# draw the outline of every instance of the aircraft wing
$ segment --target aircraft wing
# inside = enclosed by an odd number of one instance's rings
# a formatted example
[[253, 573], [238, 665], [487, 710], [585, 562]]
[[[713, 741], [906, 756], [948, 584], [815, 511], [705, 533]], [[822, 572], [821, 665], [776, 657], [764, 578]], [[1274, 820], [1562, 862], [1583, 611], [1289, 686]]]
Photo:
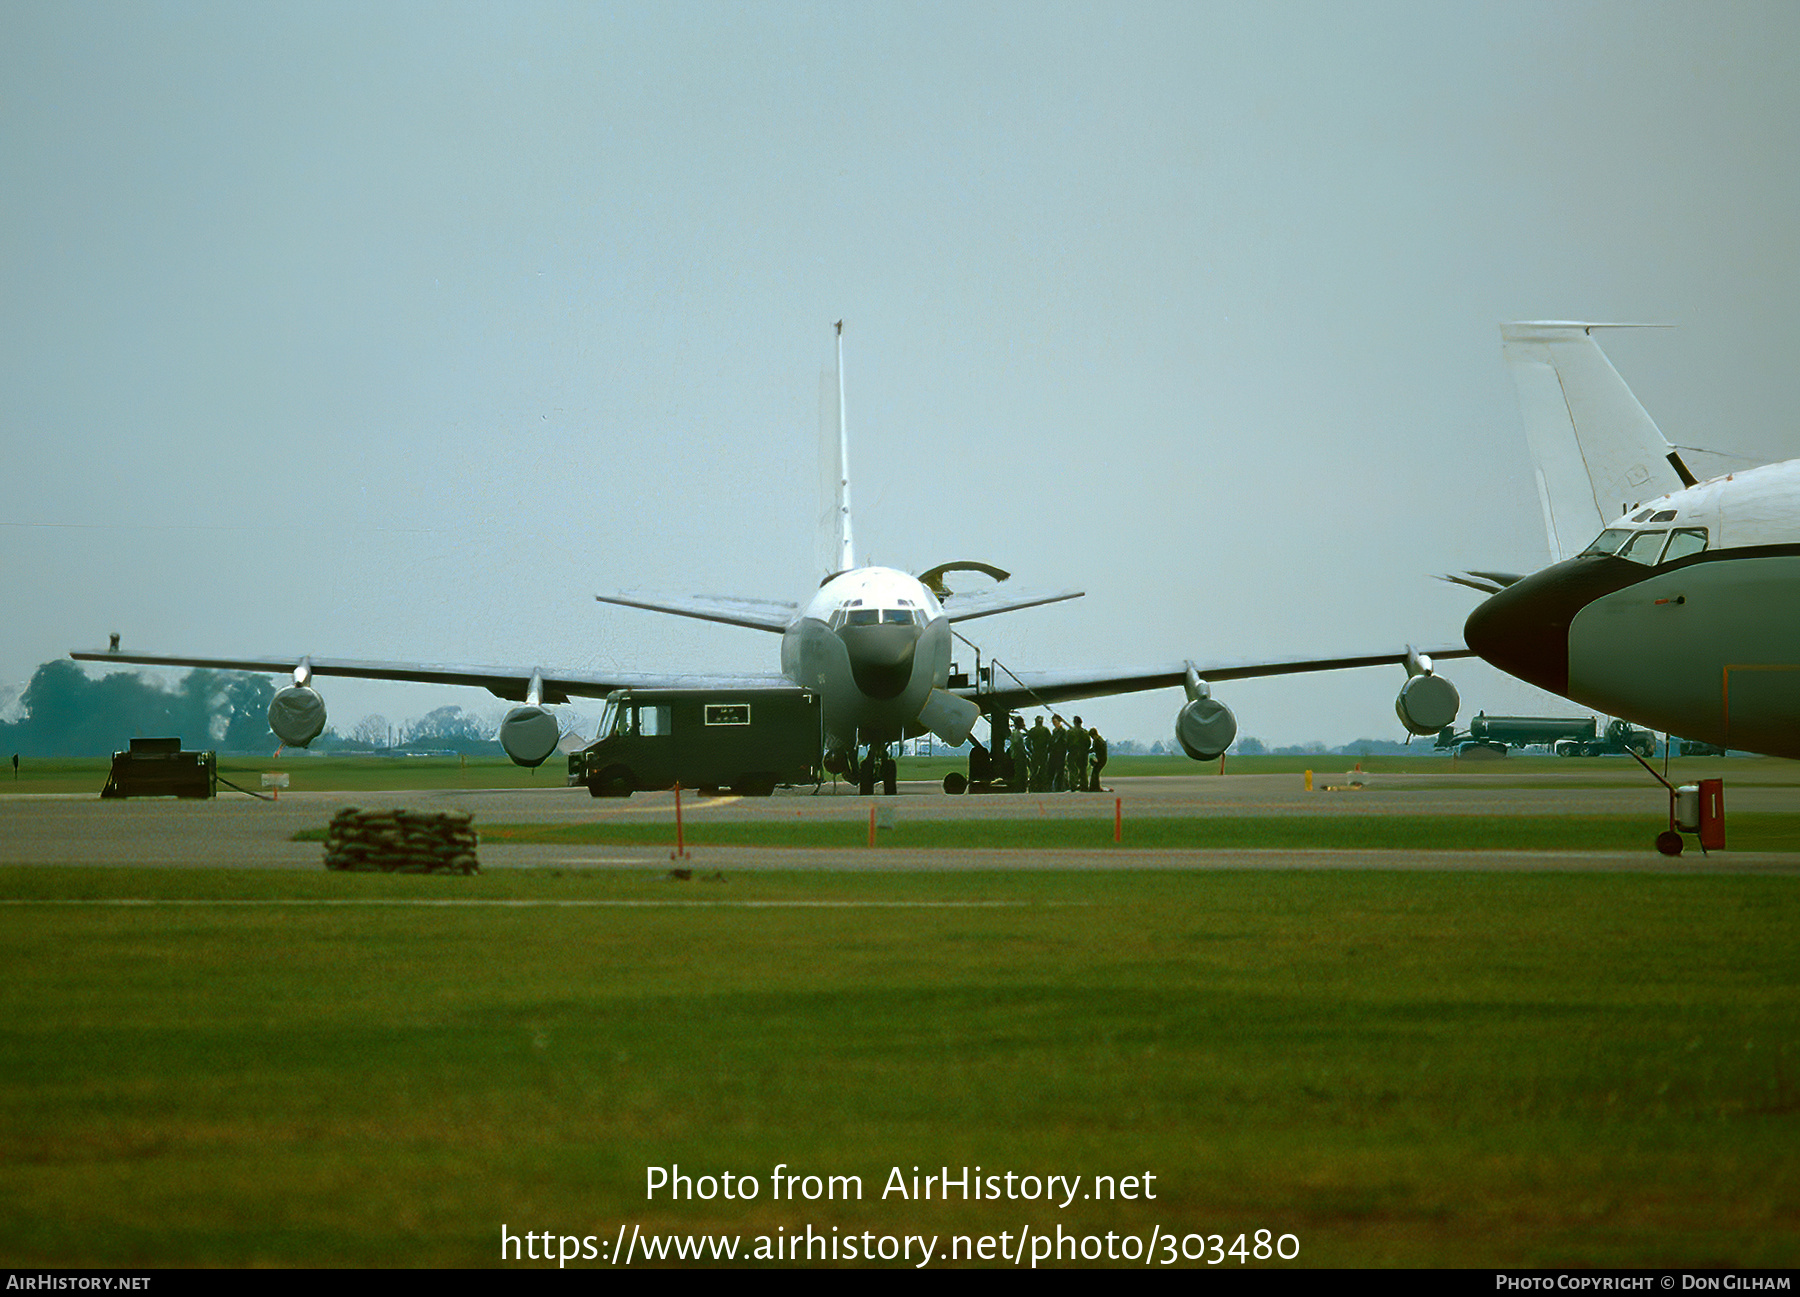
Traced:
[[601, 698], [620, 688], [663, 689], [681, 688], [742, 690], [795, 689], [793, 683], [779, 674], [700, 674], [609, 672], [598, 673], [550, 668], [380, 662], [297, 656], [246, 658], [176, 656], [110, 650], [72, 651], [71, 658], [80, 661], [287, 674], [306, 663], [314, 675], [472, 686], [486, 689], [500, 698], [524, 702], [534, 673], [541, 678], [543, 703], [566, 703], [573, 697]]
[[785, 632], [799, 616], [798, 604], [790, 602], [726, 596], [648, 594], [635, 591], [596, 595], [597, 601], [778, 633]]
[[953, 623], [1001, 613], [1083, 597], [1085, 592], [1076, 590], [1054, 592], [1042, 591], [1011, 590], [1001, 586], [966, 593], [951, 593], [941, 600], [946, 617]]
[[[1134, 692], [1183, 686], [1190, 665], [1209, 683], [1266, 676], [1404, 664], [1406, 652], [1370, 655], [1264, 662], [1232, 662], [1208, 664], [1182, 662], [1133, 672], [1041, 671], [1014, 672], [1003, 666], [995, 666], [996, 680], [994, 689], [965, 688], [951, 691], [986, 705], [1017, 708]], [[1434, 660], [1475, 656], [1467, 647], [1430, 650], [1424, 655]]]

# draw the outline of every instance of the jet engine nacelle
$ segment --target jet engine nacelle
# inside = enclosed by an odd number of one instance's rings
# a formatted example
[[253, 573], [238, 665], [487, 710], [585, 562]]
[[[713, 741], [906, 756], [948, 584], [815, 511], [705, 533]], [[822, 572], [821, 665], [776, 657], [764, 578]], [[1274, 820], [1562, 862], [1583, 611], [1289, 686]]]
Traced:
[[1434, 674], [1417, 674], [1408, 679], [1396, 698], [1396, 712], [1403, 725], [1411, 734], [1422, 737], [1437, 734], [1446, 726], [1453, 724], [1460, 709], [1460, 697], [1451, 682]]
[[499, 738], [505, 752], [514, 763], [529, 768], [534, 768], [543, 763], [555, 750], [560, 737], [560, 727], [556, 716], [540, 705], [528, 704], [508, 710], [500, 725]]
[[277, 691], [271, 702], [268, 715], [270, 728], [285, 746], [305, 748], [323, 731], [326, 723], [326, 708], [320, 695], [308, 685], [290, 685]]
[[1237, 723], [1233, 714], [1226, 705], [1207, 695], [1188, 702], [1177, 715], [1175, 729], [1178, 742], [1190, 758], [1201, 761], [1215, 760], [1224, 754], [1236, 737]]

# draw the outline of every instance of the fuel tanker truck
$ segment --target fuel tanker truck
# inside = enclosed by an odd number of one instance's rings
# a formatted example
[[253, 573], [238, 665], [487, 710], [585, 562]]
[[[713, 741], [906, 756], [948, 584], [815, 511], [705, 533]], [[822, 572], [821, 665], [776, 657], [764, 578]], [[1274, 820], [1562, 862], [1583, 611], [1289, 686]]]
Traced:
[[1488, 716], [1480, 712], [1470, 720], [1468, 731], [1460, 733], [1448, 725], [1439, 734], [1435, 748], [1453, 748], [1460, 754], [1485, 751], [1503, 756], [1510, 749], [1543, 746], [1560, 756], [1625, 755], [1628, 749], [1648, 758], [1655, 749], [1655, 736], [1649, 731], [1613, 719], [1602, 732], [1595, 717], [1542, 717]]

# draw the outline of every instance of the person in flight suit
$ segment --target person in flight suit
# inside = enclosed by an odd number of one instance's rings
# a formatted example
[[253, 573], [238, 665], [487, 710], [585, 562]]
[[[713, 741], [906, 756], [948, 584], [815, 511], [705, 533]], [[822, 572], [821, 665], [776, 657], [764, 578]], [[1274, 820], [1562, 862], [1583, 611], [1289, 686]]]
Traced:
[[1028, 787], [1034, 792], [1046, 790], [1045, 778], [1047, 776], [1051, 735], [1040, 713], [1027, 735], [1027, 749], [1029, 762]]
[[1047, 777], [1045, 791], [1065, 791], [1067, 786], [1067, 768], [1069, 749], [1069, 734], [1060, 715], [1052, 715], [1053, 727], [1050, 738]]
[[1088, 790], [1097, 792], [1102, 791], [1100, 783], [1101, 772], [1107, 761], [1108, 753], [1108, 746], [1096, 727], [1090, 727], [1090, 733], [1092, 756], [1092, 771]]
[[1030, 767], [1027, 751], [1026, 734], [1022, 717], [1014, 715], [1007, 750], [1012, 763], [1012, 772], [1009, 786], [1012, 791], [1024, 792], [1028, 786]]
[[1088, 769], [1089, 735], [1083, 727], [1081, 717], [1075, 715], [1069, 737], [1069, 750], [1067, 768], [1067, 788], [1072, 791], [1086, 791], [1088, 787]]

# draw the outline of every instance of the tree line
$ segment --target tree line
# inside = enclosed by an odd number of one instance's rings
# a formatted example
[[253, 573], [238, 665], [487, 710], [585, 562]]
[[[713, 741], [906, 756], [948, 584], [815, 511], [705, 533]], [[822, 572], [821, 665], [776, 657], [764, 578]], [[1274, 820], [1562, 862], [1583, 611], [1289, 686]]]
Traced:
[[[251, 755], [270, 755], [280, 744], [266, 720], [276, 685], [265, 675], [193, 668], [167, 686], [140, 673], [117, 671], [94, 678], [73, 661], [64, 659], [41, 664], [20, 696], [21, 718], [0, 724], [0, 752], [31, 757], [101, 757], [126, 748], [133, 737], [181, 737], [185, 748]], [[492, 724], [450, 705], [396, 728], [379, 717], [364, 718], [347, 737], [330, 728], [311, 745], [315, 751], [371, 751], [397, 747], [491, 754], [501, 752]]]

